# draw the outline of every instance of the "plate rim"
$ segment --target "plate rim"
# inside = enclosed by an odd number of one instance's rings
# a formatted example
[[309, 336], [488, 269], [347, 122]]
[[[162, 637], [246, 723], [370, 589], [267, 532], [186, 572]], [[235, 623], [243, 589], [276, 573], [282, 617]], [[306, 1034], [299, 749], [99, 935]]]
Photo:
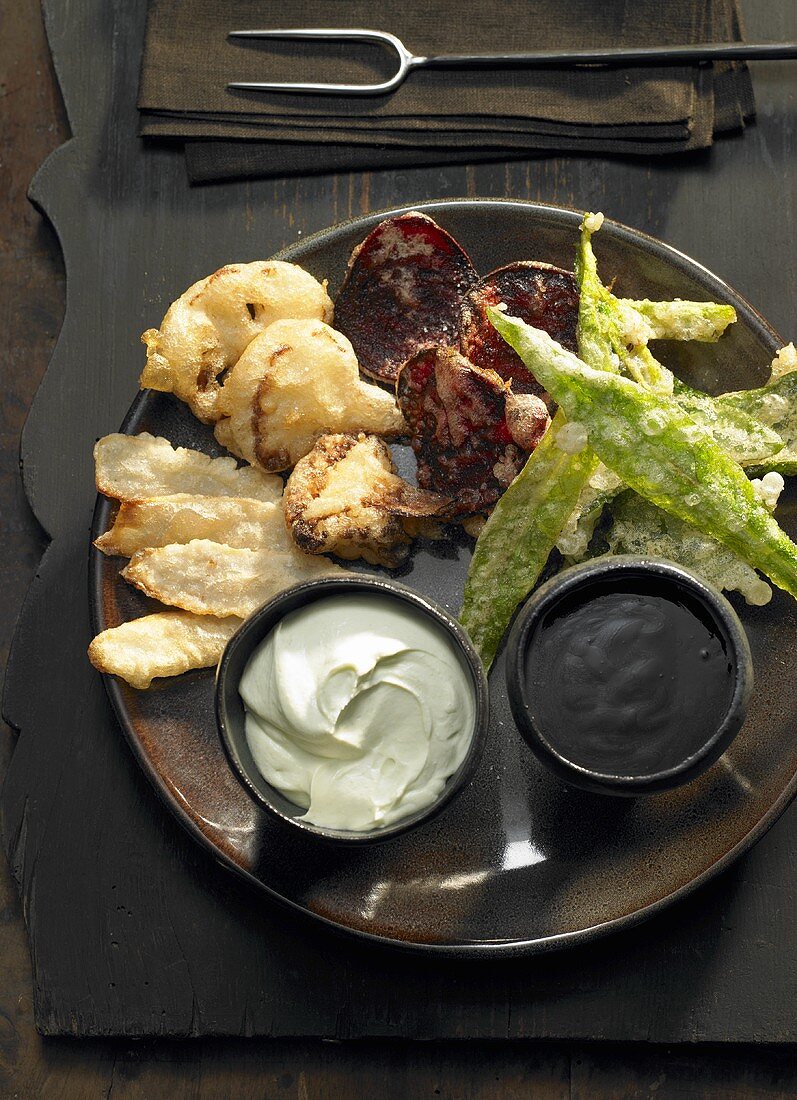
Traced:
[[[728, 868], [766, 834], [797, 795], [797, 772], [758, 822], [717, 860], [685, 884], [633, 912], [577, 930], [532, 939], [436, 943], [380, 935], [340, 923], [287, 898], [232, 859], [202, 831], [147, 756], [128, 716], [119, 681], [109, 674], [101, 673], [107, 696], [133, 756], [167, 808], [191, 837], [221, 865], [287, 910], [350, 940], [412, 954], [468, 959], [489, 959], [541, 955], [596, 941], [621, 930], [632, 928], [687, 897]], [[343, 220], [290, 243], [270, 258], [283, 260], [358, 226], [368, 227], [385, 218], [416, 210], [428, 214], [448, 208], [514, 206], [533, 213], [566, 214], [577, 226], [586, 211], [564, 205], [507, 198], [462, 197], [394, 206]], [[738, 291], [708, 268], [665, 241], [606, 216], [604, 224], [626, 242], [645, 242], [721, 289], [745, 315], [745, 322], [755, 329], [762, 342], [772, 343], [773, 351], [783, 346], [782, 337]], [[101, 620], [102, 602], [101, 553], [93, 544], [99, 532], [104, 531], [112, 502], [98, 493], [91, 520], [88, 571], [88, 589], [90, 620], [94, 634], [105, 628]], [[136, 418], [149, 392], [141, 389], [135, 396], [118, 430], [122, 434]]]

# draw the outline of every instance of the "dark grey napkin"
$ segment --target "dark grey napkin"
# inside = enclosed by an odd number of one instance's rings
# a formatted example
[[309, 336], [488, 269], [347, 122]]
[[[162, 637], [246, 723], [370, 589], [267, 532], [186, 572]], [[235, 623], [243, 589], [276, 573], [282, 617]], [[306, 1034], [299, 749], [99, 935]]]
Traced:
[[559, 0], [458, 0], [457, 5], [428, 4], [428, 0], [384, 0], [376, 15], [367, 0], [296, 0], [287, 16], [284, 7], [250, 0], [150, 0], [140, 87], [141, 132], [143, 136], [185, 140], [189, 176], [195, 180], [504, 159], [557, 151], [657, 154], [707, 147], [716, 133], [741, 127], [754, 110], [748, 71], [740, 65], [609, 68], [570, 70], [431, 70], [414, 73], [395, 94], [377, 97], [311, 97], [229, 92], [228, 80], [296, 80], [373, 81], [389, 72], [388, 58], [337, 44], [260, 43], [239, 47], [226, 39], [231, 29], [295, 26], [376, 27], [393, 31], [417, 54], [518, 51], [527, 48], [734, 40], [742, 36], [735, 0], [670, 0], [663, 10], [661, 0], [603, 0], [573, 0], [565, 5]]

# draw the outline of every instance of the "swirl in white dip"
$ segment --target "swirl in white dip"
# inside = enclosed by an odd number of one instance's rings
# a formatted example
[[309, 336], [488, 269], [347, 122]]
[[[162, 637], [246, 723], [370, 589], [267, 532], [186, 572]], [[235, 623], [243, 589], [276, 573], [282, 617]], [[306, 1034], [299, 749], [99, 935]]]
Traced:
[[257, 767], [270, 784], [307, 811], [303, 820], [325, 827], [358, 832], [388, 826], [432, 804], [466, 756], [474, 734], [475, 708], [473, 685], [453, 643], [436, 623], [404, 601], [381, 595], [355, 594], [326, 597], [288, 614], [254, 651], [244, 670], [239, 689], [246, 708], [246, 739]]

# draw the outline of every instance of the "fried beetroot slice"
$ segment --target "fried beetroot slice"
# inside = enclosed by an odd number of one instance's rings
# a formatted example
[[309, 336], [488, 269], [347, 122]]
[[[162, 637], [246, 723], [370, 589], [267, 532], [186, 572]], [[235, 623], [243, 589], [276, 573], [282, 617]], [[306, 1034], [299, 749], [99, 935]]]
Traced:
[[[417, 460], [418, 486], [453, 498], [454, 503], [448, 513], [451, 518], [488, 509], [494, 504], [525, 463], [528, 452], [514, 440], [507, 419], [507, 400], [512, 397], [509, 385], [494, 372], [475, 367], [454, 349], [437, 347], [422, 349], [402, 367], [397, 380], [397, 400], [410, 430], [411, 444]], [[548, 417], [544, 403], [529, 396], [521, 418], [517, 407], [512, 407], [516, 433], [535, 445], [547, 427]], [[519, 417], [523, 421], [522, 430], [516, 430]]]
[[511, 379], [515, 393], [537, 393], [550, 402], [542, 387], [531, 375], [518, 356], [500, 336], [487, 318], [486, 308], [506, 304], [507, 313], [543, 330], [570, 351], [577, 352], [576, 333], [579, 298], [577, 283], [574, 274], [541, 262], [522, 261], [498, 269], [489, 274], [468, 292], [462, 303], [460, 323], [460, 349], [474, 365], [495, 370], [503, 379]]
[[402, 363], [422, 347], [435, 344], [456, 346], [458, 342], [459, 310], [462, 297], [478, 280], [469, 258], [453, 238], [430, 218], [416, 211], [382, 221], [351, 254], [347, 274], [335, 305], [335, 326], [348, 337], [354, 348], [363, 372], [380, 381], [394, 382]]

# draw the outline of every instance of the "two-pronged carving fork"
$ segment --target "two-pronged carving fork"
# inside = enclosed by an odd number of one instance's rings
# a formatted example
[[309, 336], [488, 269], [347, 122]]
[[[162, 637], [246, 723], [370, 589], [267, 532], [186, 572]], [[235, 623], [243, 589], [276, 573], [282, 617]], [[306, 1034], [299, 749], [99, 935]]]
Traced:
[[290, 82], [231, 82], [227, 88], [240, 90], [327, 95], [378, 95], [394, 92], [412, 72], [424, 68], [523, 68], [706, 63], [717, 60], [797, 59], [797, 43], [715, 43], [650, 47], [626, 47], [602, 49], [572, 49], [486, 55], [442, 55], [427, 57], [413, 55], [396, 36], [386, 32], [362, 29], [301, 28], [272, 30], [240, 30], [230, 32], [229, 37], [235, 39], [302, 39], [307, 40], [365, 42], [381, 45], [395, 53], [398, 59], [398, 70], [389, 80], [373, 84], [361, 84]]

